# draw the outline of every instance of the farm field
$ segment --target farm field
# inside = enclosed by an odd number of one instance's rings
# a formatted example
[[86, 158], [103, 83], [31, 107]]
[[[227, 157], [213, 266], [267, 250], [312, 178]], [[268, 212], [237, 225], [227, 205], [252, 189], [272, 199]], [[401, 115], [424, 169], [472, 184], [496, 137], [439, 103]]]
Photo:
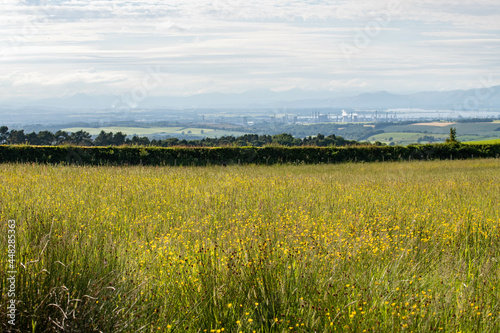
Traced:
[[[369, 137], [367, 141], [373, 142], [377, 141], [388, 144], [392, 142], [398, 145], [406, 145], [414, 143], [417, 143], [419, 139], [423, 139], [430, 134], [416, 133], [392, 132], [387, 133], [382, 133]], [[440, 134], [435, 134], [431, 135], [436, 139], [442, 139], [437, 142], [444, 142], [450, 135]], [[428, 141], [423, 140], [423, 143], [427, 143]]]
[[[289, 166], [167, 167], [87, 167], [26, 164], [0, 164], [0, 246], [4, 249], [1, 264], [2, 304], [7, 304], [7, 221], [16, 220], [16, 306], [18, 310], [16, 325], [20, 332], [96, 331], [111, 332], [272, 332], [498, 332], [500, 328], [500, 159], [378, 163]], [[0, 312], [1, 324], [6, 325], [6, 309], [2, 307]]]
[[500, 139], [500, 123], [496, 121], [492, 122], [474, 123], [446, 123], [442, 122], [430, 123], [419, 123], [400, 125], [391, 125], [383, 127], [384, 133], [376, 134], [366, 139], [371, 142], [379, 141], [388, 144], [392, 142], [399, 145], [405, 145], [417, 143], [420, 138], [423, 143], [427, 143], [426, 137], [433, 137], [440, 142], [444, 142], [449, 136], [450, 128], [456, 128], [457, 132], [457, 139], [463, 142], [473, 142], [494, 139]]
[[500, 123], [496, 122], [480, 122], [478, 123], [450, 123], [445, 126], [436, 126], [436, 124], [432, 123], [429, 125], [420, 124], [394, 125], [390, 125], [384, 128], [384, 132], [416, 132], [428, 134], [448, 134], [451, 127], [456, 128], [459, 135], [483, 135], [486, 133], [491, 133], [500, 136], [500, 134], [496, 130], [500, 127]]
[[496, 138], [496, 139], [483, 140], [479, 141], [470, 142], [466, 142], [464, 143], [475, 144], [500, 144], [500, 138]]
[[98, 135], [102, 131], [115, 133], [120, 132], [132, 136], [132, 135], [145, 136], [155, 135], [159, 136], [163, 135], [178, 136], [182, 134], [194, 136], [194, 135], [208, 137], [218, 137], [234, 135], [235, 136], [240, 136], [246, 134], [243, 132], [216, 129], [181, 127], [144, 127], [146, 128], [138, 127], [101, 127], [97, 128], [87, 127], [73, 127], [63, 129], [64, 131], [71, 132], [76, 132], [82, 130], [94, 135]]

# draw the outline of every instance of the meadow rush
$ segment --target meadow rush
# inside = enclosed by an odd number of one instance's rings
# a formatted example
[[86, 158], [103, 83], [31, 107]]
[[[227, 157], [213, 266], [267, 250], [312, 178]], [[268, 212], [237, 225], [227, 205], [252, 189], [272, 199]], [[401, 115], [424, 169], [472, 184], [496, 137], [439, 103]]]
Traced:
[[[19, 265], [17, 287], [18, 315], [16, 328], [20, 331], [99, 331], [107, 332], [156, 331], [175, 332], [414, 332], [441, 331], [446, 332], [499, 331], [500, 295], [498, 283], [500, 276], [500, 161], [495, 159], [484, 160], [293, 166], [161, 167], [81, 167], [15, 164], [0, 164], [0, 213], [2, 221], [16, 220]], [[2, 284], [2, 302], [6, 301], [6, 286]], [[1, 246], [6, 249], [7, 241], [3, 236]], [[5, 236], [7, 225], [3, 222], [2, 231]], [[1, 269], [0, 274], [5, 281], [5, 270]]]

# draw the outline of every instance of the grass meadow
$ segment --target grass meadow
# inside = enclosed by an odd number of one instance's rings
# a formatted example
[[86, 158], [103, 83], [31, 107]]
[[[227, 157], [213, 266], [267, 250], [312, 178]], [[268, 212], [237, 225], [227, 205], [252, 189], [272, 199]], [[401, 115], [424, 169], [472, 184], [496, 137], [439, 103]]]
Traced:
[[1, 265], [2, 297], [0, 312], [3, 332], [11, 329], [6, 320], [7, 288], [7, 220], [16, 220], [16, 257], [17, 261], [16, 292], [17, 312], [15, 331], [24, 332], [421, 332], [500, 332], [500, 159], [481, 160], [342, 164], [335, 165], [192, 167], [92, 167], [0, 164]]

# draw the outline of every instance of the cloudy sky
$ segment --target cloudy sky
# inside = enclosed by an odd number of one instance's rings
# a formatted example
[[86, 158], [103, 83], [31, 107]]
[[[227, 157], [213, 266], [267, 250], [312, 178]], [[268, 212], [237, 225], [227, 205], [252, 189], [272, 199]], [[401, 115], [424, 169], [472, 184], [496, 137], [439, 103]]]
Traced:
[[388, 1], [358, 0], [189, 0], [127, 0], [123, 1], [107, 0], [94, 1], [74, 0], [2, 0], [0, 15], [0, 99], [67, 96], [79, 93], [95, 94], [131, 92], [152, 95], [187, 95], [212, 92], [235, 93], [257, 89], [281, 91], [297, 88], [305, 90], [328, 90], [336, 92], [373, 91], [408, 92], [475, 88], [500, 84], [500, 6], [497, 0], [392, 0]]

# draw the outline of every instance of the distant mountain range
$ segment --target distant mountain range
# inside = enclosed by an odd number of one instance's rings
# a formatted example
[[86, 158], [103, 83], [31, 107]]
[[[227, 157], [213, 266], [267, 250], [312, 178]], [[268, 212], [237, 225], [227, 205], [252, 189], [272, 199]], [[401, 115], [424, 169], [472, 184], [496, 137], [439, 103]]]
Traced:
[[399, 108], [468, 110], [500, 108], [500, 86], [488, 87], [490, 88], [447, 91], [440, 92], [436, 91], [421, 92], [412, 94], [396, 94], [383, 91], [371, 93], [355, 93], [349, 94], [326, 91], [307, 91], [299, 89], [277, 92], [266, 90], [254, 90], [239, 94], [208, 93], [182, 97], [160, 96], [152, 96], [139, 101], [126, 94], [121, 96], [111, 95], [94, 95], [78, 94], [71, 96], [36, 100], [14, 99], [0, 101], [0, 107], [5, 109], [30, 108], [80, 109], [93, 110], [99, 109], [142, 108], [267, 108], [301, 108], [324, 107], [364, 109], [388, 109]]

